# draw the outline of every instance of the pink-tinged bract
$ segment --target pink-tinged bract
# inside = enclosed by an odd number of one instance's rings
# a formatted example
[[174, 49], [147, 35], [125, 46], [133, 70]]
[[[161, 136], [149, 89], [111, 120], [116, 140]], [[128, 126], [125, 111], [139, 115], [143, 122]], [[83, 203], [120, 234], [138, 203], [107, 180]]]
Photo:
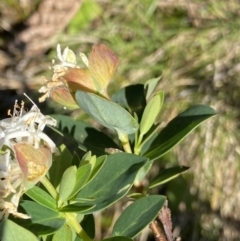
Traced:
[[106, 46], [101, 44], [96, 44], [93, 48], [91, 53], [89, 57], [89, 69], [92, 79], [93, 77], [94, 82], [100, 93], [105, 91], [115, 72], [118, 65], [118, 59], [116, 55], [107, 47]]
[[60, 104], [68, 109], [72, 110], [74, 109], [78, 109], [79, 107], [76, 102], [74, 98], [67, 87], [63, 86], [60, 86], [53, 89], [52, 88], [51, 95], [51, 99]]
[[27, 181], [34, 183], [38, 182], [48, 171], [51, 166], [52, 162], [52, 153], [50, 149], [46, 146], [39, 146], [38, 148], [34, 148], [34, 146], [30, 144], [26, 143], [18, 143], [14, 145], [14, 149], [16, 157], [17, 162], [18, 161], [19, 165], [23, 172]]
[[72, 68], [73, 69], [69, 69], [64, 76], [64, 78], [66, 81], [71, 91], [76, 92], [77, 90], [81, 90], [89, 92], [95, 92], [96, 90], [94, 83], [91, 77], [90, 73], [88, 69]]

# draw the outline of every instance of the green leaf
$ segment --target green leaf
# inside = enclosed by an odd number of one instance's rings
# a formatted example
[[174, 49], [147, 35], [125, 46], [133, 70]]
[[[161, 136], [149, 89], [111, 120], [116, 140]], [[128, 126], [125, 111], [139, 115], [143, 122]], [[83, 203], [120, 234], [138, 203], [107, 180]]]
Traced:
[[83, 221], [82, 219], [81, 225], [84, 230], [91, 239], [94, 239], [95, 235], [95, 222], [94, 218], [92, 214], [88, 214], [90, 215], [85, 215]]
[[91, 165], [89, 164], [84, 164], [86, 165], [81, 166], [77, 169], [76, 178], [76, 183], [72, 192], [70, 196], [71, 197], [72, 197], [77, 194], [86, 183], [88, 180], [90, 176], [91, 172]]
[[181, 174], [189, 169], [189, 167], [183, 166], [178, 166], [170, 168], [164, 170], [157, 175], [151, 182], [149, 186], [149, 188], [152, 188], [163, 184], [177, 177]]
[[119, 133], [130, 134], [135, 132], [138, 128], [138, 124], [134, 118], [127, 111], [117, 104], [95, 94], [81, 91], [77, 91], [75, 95], [76, 100], [79, 106], [87, 113], [95, 119], [104, 126], [108, 128], [116, 130]]
[[126, 196], [130, 199], [135, 199], [133, 200], [138, 199], [146, 196], [144, 195], [146, 194], [139, 193], [132, 193]]
[[163, 91], [159, 91], [156, 95], [154, 95], [147, 105], [145, 109], [144, 110], [140, 125], [140, 132], [142, 136], [146, 134], [150, 129], [154, 123], [156, 119], [156, 118], [160, 112], [160, 110], [161, 110], [164, 98], [164, 93]]
[[143, 167], [142, 166], [138, 172], [137, 176], [135, 180], [135, 184], [140, 183], [144, 178], [148, 172], [151, 168], [153, 163], [153, 161], [148, 161]]
[[137, 200], [126, 208], [116, 222], [113, 228], [113, 236], [126, 236], [132, 238], [133, 238], [155, 219], [165, 202], [165, 198], [164, 196], [156, 195], [152, 195], [150, 196], [144, 197]]
[[148, 132], [144, 137], [139, 146], [138, 143], [135, 143], [134, 149], [134, 153], [136, 154], [145, 153], [149, 150], [151, 145], [157, 136], [158, 136], [159, 132], [159, 124], [154, 124]]
[[29, 189], [26, 193], [26, 195], [27, 195], [32, 199], [43, 206], [48, 208], [54, 211], [56, 211], [56, 200], [46, 192], [42, 189], [37, 186], [32, 187], [34, 188]]
[[61, 145], [59, 149], [60, 149], [60, 155], [55, 157], [55, 159], [49, 171], [49, 177], [50, 181], [55, 188], [57, 188], [62, 178], [63, 174], [67, 168], [71, 166], [72, 160], [72, 156], [68, 149], [63, 145]]
[[76, 152], [74, 152], [72, 160], [72, 165], [75, 165], [77, 168], [80, 164], [80, 162], [81, 160]]
[[30, 217], [31, 215], [31, 222], [36, 223], [41, 222], [47, 219], [57, 218], [59, 217], [59, 213], [56, 211], [51, 210], [33, 201], [25, 200], [21, 202], [20, 201], [20, 206]]
[[67, 225], [66, 224], [54, 234], [52, 238], [52, 241], [71, 241], [72, 239], [72, 232], [71, 228]]
[[86, 152], [82, 158], [80, 165], [82, 165], [82, 162], [86, 161], [89, 162], [91, 160], [92, 156], [92, 155], [91, 151], [87, 151], [89, 152]]
[[94, 202], [89, 204], [95, 204], [95, 207], [94, 207], [85, 213], [92, 213], [107, 207], [122, 197], [125, 196], [131, 187], [137, 174], [139, 169], [146, 163], [147, 159], [143, 157], [127, 153], [117, 153], [108, 156], [105, 162], [102, 167], [92, 180], [78, 193], [76, 197], [76, 201], [80, 200], [83, 198], [90, 198], [94, 199]]
[[[164, 128], [162, 130], [154, 140], [151, 139], [152, 142], [149, 149], [146, 153], [140, 153], [146, 156], [153, 160], [157, 159], [166, 153], [178, 143], [183, 139], [193, 130], [203, 122], [216, 114], [214, 110], [210, 106], [199, 105], [190, 108], [183, 112], [168, 123], [168, 125]], [[145, 143], [148, 145], [150, 143]]]
[[73, 203], [75, 204], [71, 204], [60, 208], [59, 211], [60, 212], [69, 212], [74, 213], [72, 212], [77, 213], [83, 213], [83, 212], [88, 210], [94, 207], [94, 205], [87, 204], [81, 203]]
[[59, 194], [58, 206], [60, 206], [66, 201], [67, 201], [74, 189], [76, 182], [76, 178], [77, 170], [76, 166], [72, 166], [65, 170], [65, 171], [63, 175], [60, 183]]
[[93, 166], [89, 180], [93, 179], [99, 171], [100, 171], [104, 164], [107, 158], [106, 154], [105, 156], [101, 156], [97, 158], [94, 166]]
[[125, 87], [121, 89], [112, 96], [112, 100], [128, 110], [132, 115], [135, 113], [136, 113], [140, 120], [144, 109], [146, 105], [146, 100], [144, 90], [144, 85], [140, 84], [136, 84], [138, 85], [132, 85]]
[[14, 222], [8, 219], [6, 219], [0, 223], [0, 235], [1, 241], [38, 241], [39, 239], [32, 233], [26, 229], [20, 226]]
[[85, 151], [91, 150], [93, 154], [100, 155], [106, 154], [105, 153], [105, 148], [109, 148], [110, 147], [114, 148], [118, 148], [117, 144], [109, 137], [102, 132], [94, 128], [89, 124], [79, 120], [75, 120], [72, 118], [67, 116], [61, 115], [51, 115], [53, 118], [57, 120], [57, 132], [61, 131], [60, 132], [62, 136], [76, 145], [82, 150]]
[[[92, 205], [94, 204], [94, 200], [96, 199], [93, 198], [78, 198], [77, 201], [77, 203], [85, 204], [89, 205], [93, 204]], [[76, 202], [76, 200], [73, 201]]]
[[100, 241], [132, 241], [134, 240], [127, 237], [120, 236], [116, 236], [116, 237], [107, 238]]
[[[31, 215], [31, 220], [24, 220], [25, 222], [23, 225], [27, 227], [30, 230], [38, 235], [42, 235], [54, 233], [64, 225], [66, 221], [65, 218], [60, 217], [59, 213], [40, 205], [37, 203], [32, 201], [24, 200], [24, 201], [20, 203], [20, 209], [25, 211], [30, 217]], [[21, 224], [22, 224], [22, 220], [21, 219]]]
[[161, 78], [161, 75], [160, 77], [154, 78], [147, 81], [146, 82], [144, 86], [144, 87], [146, 90], [146, 97], [147, 101], [149, 99], [151, 95], [154, 91], [159, 83]]

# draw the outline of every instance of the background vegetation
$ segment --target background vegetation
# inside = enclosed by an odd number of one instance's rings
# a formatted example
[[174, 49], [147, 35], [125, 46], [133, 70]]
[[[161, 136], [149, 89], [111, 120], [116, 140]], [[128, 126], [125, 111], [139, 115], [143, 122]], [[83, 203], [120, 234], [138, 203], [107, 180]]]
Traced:
[[[57, 43], [70, 47], [76, 51], [89, 53], [94, 43], [105, 43], [119, 56], [120, 64], [115, 78], [110, 87], [113, 90], [134, 83], [143, 83], [150, 78], [162, 76], [159, 88], [164, 90], [166, 99], [161, 119], [169, 120], [190, 105], [207, 104], [216, 109], [219, 115], [203, 125], [170, 153], [165, 156], [155, 167], [156, 172], [163, 167], [175, 163], [191, 166], [190, 171], [162, 188], [154, 191], [167, 195], [172, 214], [176, 234], [180, 235], [182, 239], [195, 241], [202, 240], [239, 240], [240, 234], [239, 228], [240, 222], [239, 146], [240, 62], [240, 41], [239, 32], [240, 20], [239, 1], [235, 0], [177, 0], [141, 0], [87, 0], [83, 1], [75, 0], [62, 1], [44, 0], [35, 1], [25, 0], [1, 0], [0, 5], [0, 81], [1, 117], [6, 117], [7, 109], [11, 107], [16, 98], [23, 99], [21, 93], [26, 92], [35, 102], [40, 95], [36, 92], [42, 84], [41, 75], [50, 76], [48, 68], [56, 54], [55, 47]], [[99, 214], [96, 218], [99, 229], [97, 237], [105, 236], [105, 228], [109, 223], [121, 210], [121, 205], [117, 204], [114, 210], [110, 210], [104, 216]], [[50, 113], [64, 110], [50, 102], [38, 105], [43, 112]], [[72, 116], [79, 116], [80, 112], [73, 112]], [[146, 240], [142, 235], [141, 241]]]

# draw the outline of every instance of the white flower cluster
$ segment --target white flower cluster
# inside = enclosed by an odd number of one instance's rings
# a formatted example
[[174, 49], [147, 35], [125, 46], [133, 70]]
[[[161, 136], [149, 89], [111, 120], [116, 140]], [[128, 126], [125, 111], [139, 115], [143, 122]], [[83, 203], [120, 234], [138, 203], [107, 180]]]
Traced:
[[[57, 121], [49, 116], [44, 116], [35, 104], [33, 106], [29, 112], [24, 112], [24, 102], [19, 106], [16, 100], [14, 107], [13, 114], [7, 113], [12, 117], [0, 121], [0, 220], [8, 217], [10, 213], [19, 218], [28, 218], [30, 216], [17, 212], [17, 209], [21, 195], [31, 186], [28, 182], [32, 182], [34, 186], [48, 170], [52, 163], [52, 157], [51, 153], [58, 153], [58, 150], [52, 140], [47, 135], [42, 132], [46, 124], [47, 125], [55, 126]], [[36, 151], [36, 158], [32, 158], [33, 154], [32, 153]], [[45, 156], [49, 157], [48, 160], [42, 160]], [[38, 168], [43, 169], [44, 166], [44, 171], [37, 171]], [[39, 150], [43, 153], [42, 156], [38, 154]], [[38, 155], [40, 160], [31, 160], [34, 159], [38, 159]], [[44, 156], [45, 152], [48, 153]], [[29, 153], [25, 153], [29, 150]], [[36, 174], [41, 173], [36, 176]]]
[[[63, 78], [62, 78], [68, 70], [70, 68], [82, 68], [78, 65], [77, 60], [77, 58], [74, 52], [69, 48], [68, 47], [64, 48], [63, 52], [62, 52], [60, 44], [58, 44], [56, 48], [57, 54], [57, 64], [55, 63], [55, 59], [52, 60], [52, 65], [51, 69], [53, 69], [53, 75], [51, 80], [49, 81], [45, 78], [43, 78], [43, 84], [44, 84], [39, 90], [40, 93], [44, 93], [44, 95], [38, 99], [41, 102], [45, 101], [45, 99], [50, 97], [52, 89], [58, 87], [62, 86], [66, 86], [67, 87], [65, 82]], [[89, 64], [87, 56], [84, 53], [80, 53], [80, 57], [83, 63], [87, 68]]]

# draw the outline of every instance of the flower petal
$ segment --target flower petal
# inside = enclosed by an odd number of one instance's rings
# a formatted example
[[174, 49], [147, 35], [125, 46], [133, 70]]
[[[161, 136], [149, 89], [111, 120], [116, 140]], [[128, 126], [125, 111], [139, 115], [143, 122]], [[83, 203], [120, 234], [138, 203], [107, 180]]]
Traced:
[[118, 63], [118, 59], [116, 55], [107, 47], [106, 46], [101, 44], [96, 44], [93, 48], [91, 53], [89, 57], [89, 69], [92, 79], [93, 77], [94, 82], [97, 87], [98, 92], [102, 93], [106, 89], [116, 70]]

